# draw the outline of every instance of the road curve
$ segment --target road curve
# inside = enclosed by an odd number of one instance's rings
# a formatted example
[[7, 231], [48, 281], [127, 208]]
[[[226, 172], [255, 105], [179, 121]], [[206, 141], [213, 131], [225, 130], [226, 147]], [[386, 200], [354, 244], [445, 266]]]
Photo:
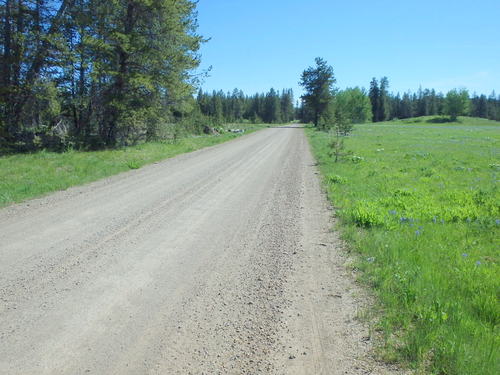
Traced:
[[330, 212], [320, 189], [316, 171], [303, 130], [296, 126], [267, 129], [224, 144], [187, 154], [110, 178], [0, 210], [0, 374], [323, 374], [387, 373], [387, 369], [369, 358], [369, 334], [355, 318], [360, 303], [359, 291], [346, 270], [336, 234], [331, 232]]

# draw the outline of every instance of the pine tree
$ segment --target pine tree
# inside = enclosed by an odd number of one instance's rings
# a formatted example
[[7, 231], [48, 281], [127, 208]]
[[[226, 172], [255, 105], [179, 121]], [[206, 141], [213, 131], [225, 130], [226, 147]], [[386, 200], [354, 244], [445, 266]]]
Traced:
[[144, 138], [157, 123], [172, 116], [182, 116], [193, 107], [193, 88], [196, 81], [191, 71], [199, 65], [198, 49], [204, 38], [196, 34], [196, 2], [192, 0], [6, 0], [0, 8], [2, 16], [0, 70], [2, 74], [0, 85], [0, 125], [2, 122], [2, 138], [13, 144], [28, 144], [43, 130], [70, 127], [69, 136], [85, 145], [105, 145], [128, 144]]
[[413, 107], [411, 97], [412, 96], [408, 93], [404, 93], [401, 102], [401, 106], [400, 113], [398, 117], [401, 118], [408, 118], [413, 117], [414, 113], [413, 111]]
[[272, 87], [266, 96], [265, 101], [265, 109], [264, 114], [262, 118], [267, 123], [281, 123], [281, 108], [279, 96], [279, 92], [276, 92]]
[[384, 121], [390, 119], [390, 109], [389, 94], [388, 90], [389, 86], [389, 82], [387, 77], [382, 77], [380, 81], [380, 89], [379, 104], [379, 108], [378, 121]]
[[380, 90], [379, 88], [377, 78], [373, 77], [370, 83], [369, 96], [371, 104], [373, 121], [375, 122], [380, 121]]
[[316, 66], [307, 68], [306, 70], [302, 72], [300, 84], [304, 89], [306, 93], [301, 97], [306, 107], [312, 114], [314, 125], [317, 127], [321, 116], [326, 113], [333, 98], [334, 88], [333, 86], [336, 82], [332, 67], [328, 65], [326, 61], [319, 57], [315, 59]]
[[294, 118], [293, 94], [293, 89], [284, 90], [286, 89], [282, 90], [281, 99], [281, 107], [282, 121], [285, 122], [289, 122], [293, 120]]

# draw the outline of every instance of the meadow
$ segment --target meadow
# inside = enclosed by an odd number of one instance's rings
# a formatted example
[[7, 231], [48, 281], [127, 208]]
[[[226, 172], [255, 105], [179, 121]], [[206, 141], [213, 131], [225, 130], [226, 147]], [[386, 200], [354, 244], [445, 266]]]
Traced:
[[360, 281], [373, 288], [378, 304], [372, 310], [378, 318], [372, 328], [383, 338], [379, 353], [384, 360], [405, 363], [419, 373], [432, 374], [500, 374], [500, 332], [500, 296], [499, 251], [500, 217], [498, 184], [500, 172], [499, 148], [500, 122], [462, 117], [452, 124], [443, 118], [423, 117], [411, 119], [358, 125], [346, 140], [346, 149], [350, 152], [339, 162], [334, 164], [329, 146], [330, 134], [309, 128], [307, 133], [324, 180], [325, 187], [338, 217], [338, 228], [356, 259], [352, 266], [360, 271]]
[[90, 182], [132, 169], [137, 169], [147, 164], [155, 162], [181, 154], [221, 143], [268, 126], [261, 124], [236, 124], [228, 127], [244, 129], [246, 133], [237, 133], [225, 132], [219, 135], [193, 136], [181, 138], [175, 141], [151, 142], [123, 148], [99, 151], [70, 151], [62, 153], [48, 152], [44, 151], [30, 154], [19, 154], [0, 157], [0, 207], [60, 190]]

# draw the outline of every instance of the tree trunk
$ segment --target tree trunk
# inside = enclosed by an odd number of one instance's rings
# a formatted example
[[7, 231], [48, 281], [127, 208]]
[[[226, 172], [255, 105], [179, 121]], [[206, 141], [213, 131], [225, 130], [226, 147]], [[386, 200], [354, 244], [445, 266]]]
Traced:
[[[11, 16], [11, 12], [12, 0], [6, 0], [5, 10], [4, 31], [4, 52], [3, 56], [2, 65], [3, 78], [2, 82], [5, 91], [10, 85], [11, 81], [11, 47], [12, 39]], [[6, 96], [8, 94], [5, 92]], [[4, 94], [4, 92], [1, 93]]]
[[[120, 104], [124, 102], [124, 90], [126, 83], [126, 77], [129, 69], [129, 54], [120, 44], [118, 47], [118, 73], [115, 80], [111, 94]], [[115, 145], [116, 143], [117, 128], [119, 119], [119, 114], [124, 109], [115, 107], [110, 109], [108, 127], [106, 137], [106, 145], [111, 146]], [[134, 0], [129, 0], [127, 3], [127, 8], [123, 26], [123, 31], [125, 35], [130, 35], [134, 27], [135, 19], [135, 11], [136, 5]]]
[[51, 43], [48, 39], [59, 30], [66, 10], [73, 4], [74, 0], [63, 0], [61, 5], [56, 14], [53, 18], [50, 26], [44, 38], [39, 45], [39, 48], [35, 51], [33, 60], [27, 71], [25, 80], [20, 90], [20, 94], [15, 96], [12, 100], [14, 109], [13, 112], [13, 122], [15, 126], [19, 126], [23, 110], [26, 103], [33, 95], [32, 87], [46, 62], [47, 57], [51, 48]]

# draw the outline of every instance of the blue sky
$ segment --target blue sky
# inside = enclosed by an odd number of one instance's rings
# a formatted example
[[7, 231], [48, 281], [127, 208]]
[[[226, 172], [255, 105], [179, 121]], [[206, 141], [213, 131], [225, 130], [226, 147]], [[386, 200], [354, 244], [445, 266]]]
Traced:
[[333, 66], [338, 87], [367, 87], [372, 77], [388, 76], [391, 91], [416, 91], [419, 85], [445, 92], [456, 87], [466, 87], [471, 92], [490, 94], [493, 89], [500, 94], [500, 0], [421, 0], [415, 1], [393, 0], [200, 0], [198, 6], [199, 33], [212, 39], [201, 48], [202, 68], [214, 67], [202, 87], [206, 90], [220, 89], [228, 91], [236, 87], [248, 94], [266, 91], [272, 87], [276, 89], [293, 88], [297, 97], [301, 93], [298, 83], [301, 71], [314, 63], [315, 56], [323, 57]]

